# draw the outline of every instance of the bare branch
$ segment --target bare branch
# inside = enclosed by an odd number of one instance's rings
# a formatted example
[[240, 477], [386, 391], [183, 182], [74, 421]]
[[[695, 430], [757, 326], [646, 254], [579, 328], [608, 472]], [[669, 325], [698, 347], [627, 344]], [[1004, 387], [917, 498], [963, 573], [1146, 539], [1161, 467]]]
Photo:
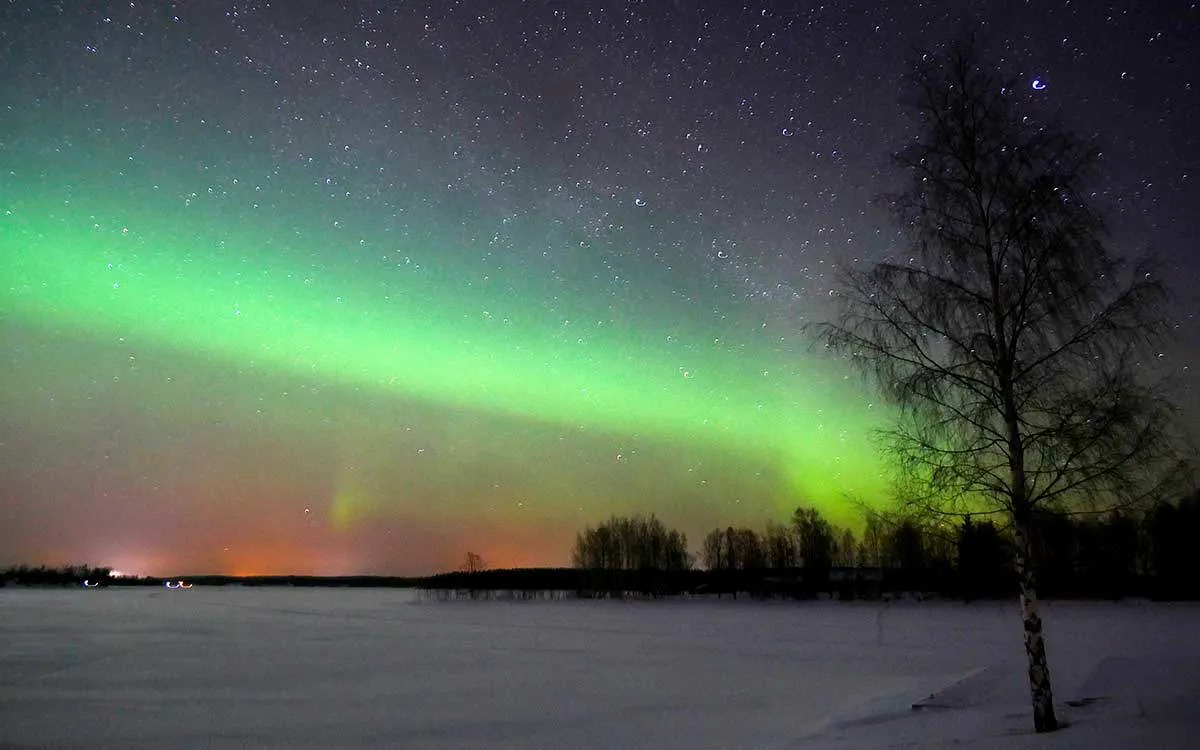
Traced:
[[819, 339], [866, 374], [898, 409], [900, 424], [883, 434], [904, 481], [903, 496], [934, 510], [1011, 513], [1020, 517], [1044, 508], [1119, 507], [1146, 495], [1175, 452], [1164, 431], [1153, 428], [1170, 414], [1133, 366], [1168, 330], [1158, 312], [1165, 293], [1162, 284], [1113, 255], [1106, 245], [1103, 222], [1083, 198], [1098, 155], [1096, 147], [1053, 123], [1038, 123], [1019, 111], [1012, 84], [985, 70], [969, 44], [942, 58], [928, 56], [912, 75], [913, 106], [923, 125], [924, 137], [899, 152], [894, 161], [910, 178], [908, 189], [888, 198], [895, 215], [911, 236], [910, 264], [881, 263], [868, 270], [847, 270], [840, 275], [839, 314], [833, 322], [814, 327]]

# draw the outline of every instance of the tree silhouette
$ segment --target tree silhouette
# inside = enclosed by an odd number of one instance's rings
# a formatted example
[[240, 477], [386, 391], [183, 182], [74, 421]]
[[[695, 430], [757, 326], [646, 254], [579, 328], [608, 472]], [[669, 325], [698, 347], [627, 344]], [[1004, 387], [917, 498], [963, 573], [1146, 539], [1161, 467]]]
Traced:
[[776, 572], [783, 572], [791, 570], [798, 566], [797, 554], [795, 541], [790, 528], [775, 522], [768, 522], [763, 539], [768, 568]]
[[1138, 570], [1139, 542], [1138, 524], [1130, 514], [1114, 511], [1102, 519], [1092, 518], [1079, 525], [1076, 531], [1078, 542], [1074, 573], [1080, 578], [1087, 594], [1092, 595], [1105, 595], [1116, 598], [1129, 593]]
[[959, 529], [958, 540], [958, 563], [959, 585], [964, 598], [968, 600], [981, 596], [996, 596], [1010, 593], [1011, 582], [1009, 561], [1012, 557], [999, 531], [992, 521], [975, 522], [968, 514]]
[[928, 552], [924, 530], [913, 518], [902, 518], [885, 538], [885, 546], [884, 557], [889, 567], [899, 569], [903, 574], [905, 581], [912, 582], [921, 580], [928, 566]]
[[734, 569], [745, 571], [760, 571], [766, 568], [766, 559], [765, 546], [760, 535], [752, 529], [746, 528], [732, 530], [732, 557]]
[[589, 527], [577, 534], [572, 560], [575, 567], [602, 570], [647, 570], [676, 571], [689, 569], [691, 564], [685, 534], [668, 528], [654, 514], [650, 516], [620, 517], [614, 516], [593, 529]]
[[835, 552], [833, 561], [834, 565], [841, 567], [854, 567], [858, 565], [858, 543], [851, 529], [847, 528], [840, 531], [835, 542]]
[[730, 567], [730, 556], [726, 541], [726, 535], [724, 530], [717, 528], [709, 532], [705, 537], [702, 543], [701, 560], [705, 568], [711, 571], [726, 569]]
[[856, 557], [861, 567], [882, 568], [884, 563], [883, 553], [885, 538], [885, 532], [882, 519], [878, 513], [868, 511], [866, 515], [862, 537], [858, 547]]
[[828, 521], [823, 518], [815, 508], [798, 507], [793, 513], [792, 522], [797, 544], [798, 553], [804, 570], [804, 579], [806, 587], [812, 591], [828, 582], [830, 569], [833, 561], [834, 545], [834, 532]]
[[1022, 111], [1019, 87], [982, 67], [973, 40], [922, 58], [910, 79], [920, 135], [896, 159], [910, 182], [890, 203], [913, 246], [899, 259], [842, 272], [839, 317], [819, 330], [825, 343], [875, 379], [899, 413], [895, 426], [886, 433], [909, 502], [936, 512], [1001, 511], [1013, 524], [1035, 731], [1057, 729], [1037, 595], [1031, 531], [1037, 513], [1075, 507], [1116, 507], [1157, 495], [1170, 455], [1169, 406], [1146, 381], [1141, 363], [1152, 358], [1150, 345], [1168, 330], [1156, 313], [1164, 291], [1149, 273], [1131, 269], [1107, 250], [1100, 218], [1088, 204], [1085, 183], [1097, 160], [1097, 149], [1056, 125], [1039, 123]]
[[468, 551], [466, 557], [462, 570], [467, 573], [475, 573], [483, 571], [485, 567], [482, 557], [476, 553]]
[[1143, 526], [1148, 539], [1147, 562], [1149, 570], [1154, 577], [1155, 593], [1160, 596], [1175, 597], [1200, 597], [1200, 491], [1176, 503], [1160, 502], [1148, 514]]

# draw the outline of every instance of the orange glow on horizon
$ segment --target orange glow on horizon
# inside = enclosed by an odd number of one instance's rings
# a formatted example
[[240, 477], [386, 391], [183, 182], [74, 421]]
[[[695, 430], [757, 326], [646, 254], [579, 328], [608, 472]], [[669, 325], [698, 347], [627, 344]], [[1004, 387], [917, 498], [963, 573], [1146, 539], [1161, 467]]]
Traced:
[[13, 564], [58, 566], [81, 562], [118, 571], [129, 577], [172, 578], [214, 575], [245, 577], [270, 576], [338, 576], [367, 575], [415, 577], [464, 569], [468, 552], [480, 555], [485, 569], [568, 566], [577, 523], [571, 516], [540, 519], [519, 524], [494, 518], [444, 519], [434, 522], [382, 514], [371, 522], [360, 522], [347, 529], [333, 529], [322, 523], [284, 521], [271, 526], [266, 515], [197, 519], [183, 528], [121, 527], [118, 534], [103, 534], [93, 525], [92, 536], [81, 536], [75, 560], [18, 549]]

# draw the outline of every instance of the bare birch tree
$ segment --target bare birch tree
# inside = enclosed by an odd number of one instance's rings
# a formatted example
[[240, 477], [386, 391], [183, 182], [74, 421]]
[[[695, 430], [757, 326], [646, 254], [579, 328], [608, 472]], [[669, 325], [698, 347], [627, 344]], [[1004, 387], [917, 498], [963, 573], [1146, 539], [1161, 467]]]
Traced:
[[838, 318], [818, 328], [822, 340], [873, 379], [897, 409], [898, 420], [886, 434], [908, 501], [936, 513], [990, 512], [1005, 517], [1014, 530], [1022, 616], [1036, 732], [1058, 728], [1037, 599], [1031, 532], [1039, 513], [1124, 506], [1156, 493], [1172, 450], [1166, 423], [1171, 407], [1149, 383], [1144, 363], [1153, 359], [1153, 346], [1167, 330], [1159, 313], [1164, 291], [1157, 279], [1110, 253], [1102, 221], [1088, 202], [1087, 180], [1097, 162], [1098, 149], [1066, 130], [1023, 116], [1021, 89], [981, 66], [973, 43], [961, 44], [942, 55], [926, 55], [910, 77], [920, 136], [896, 157], [908, 186], [888, 201], [913, 244], [901, 259], [841, 272]]
[[462, 568], [463, 572], [472, 573], [482, 572], [486, 567], [481, 556], [473, 551], [467, 551], [466, 559]]

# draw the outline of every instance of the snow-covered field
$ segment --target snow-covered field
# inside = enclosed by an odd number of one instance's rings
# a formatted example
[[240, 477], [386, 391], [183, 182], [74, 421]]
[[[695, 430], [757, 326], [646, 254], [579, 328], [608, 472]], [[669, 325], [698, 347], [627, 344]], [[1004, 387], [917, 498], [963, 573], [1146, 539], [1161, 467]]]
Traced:
[[[657, 602], [422, 602], [409, 591], [218, 588], [185, 590], [0, 590], [0, 748], [788, 748], [933, 747], [964, 743], [973, 747], [1200, 747], [1200, 606], [1134, 603], [1053, 603], [1046, 612], [1048, 646], [1060, 715], [1072, 725], [1050, 736], [1033, 736], [1022, 666], [1023, 652], [1015, 604], [907, 603], [767, 603], [696, 600]], [[917, 712], [911, 705], [934, 694]]]

